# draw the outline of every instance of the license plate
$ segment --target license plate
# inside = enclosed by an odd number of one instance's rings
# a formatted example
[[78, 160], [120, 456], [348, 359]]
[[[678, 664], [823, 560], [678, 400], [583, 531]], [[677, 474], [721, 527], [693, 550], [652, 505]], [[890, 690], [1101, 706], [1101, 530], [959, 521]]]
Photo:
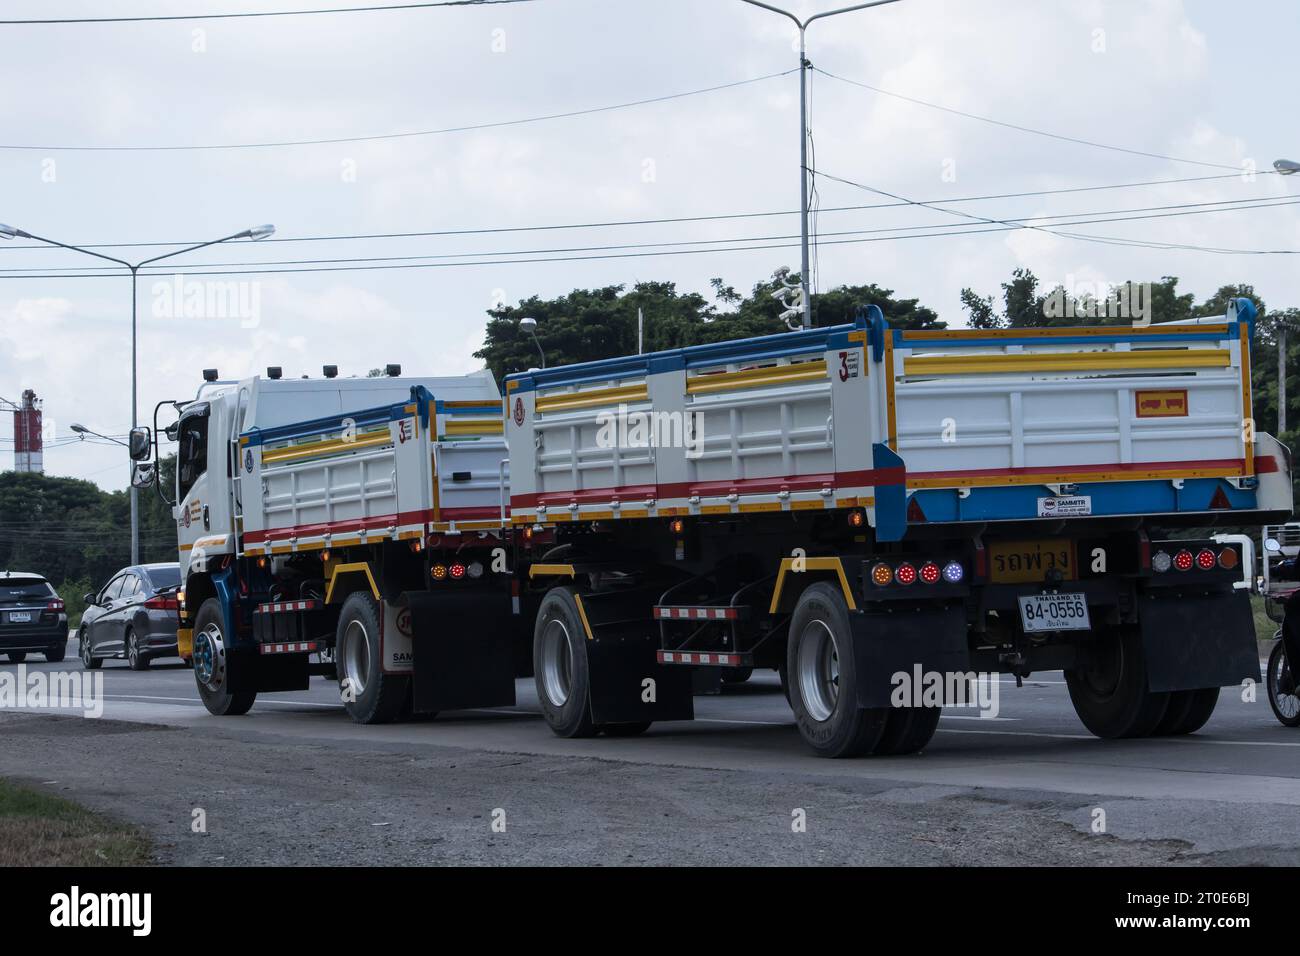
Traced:
[[1030, 583], [1043, 581], [1048, 571], [1053, 569], [1060, 570], [1063, 580], [1075, 579], [1075, 543], [1068, 539], [1043, 539], [1038, 540], [993, 542], [989, 544], [990, 576], [993, 583]]
[[26, 611], [13, 611], [8, 613], [8, 619], [10, 623], [30, 623], [31, 619], [31, 613]]
[[1090, 630], [1090, 619], [1085, 595], [1081, 593], [1060, 593], [1022, 596], [1018, 598], [1021, 620], [1026, 633], [1043, 632]]

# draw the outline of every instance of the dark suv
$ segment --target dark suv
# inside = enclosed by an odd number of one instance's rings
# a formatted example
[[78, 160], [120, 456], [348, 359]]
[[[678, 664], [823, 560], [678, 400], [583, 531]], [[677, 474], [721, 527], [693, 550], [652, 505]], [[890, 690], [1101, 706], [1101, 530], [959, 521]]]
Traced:
[[16, 663], [22, 662], [29, 652], [42, 652], [47, 661], [58, 662], [64, 659], [68, 633], [67, 615], [64, 604], [51, 584], [41, 575], [12, 571], [0, 572], [0, 653], [6, 653], [9, 661]]

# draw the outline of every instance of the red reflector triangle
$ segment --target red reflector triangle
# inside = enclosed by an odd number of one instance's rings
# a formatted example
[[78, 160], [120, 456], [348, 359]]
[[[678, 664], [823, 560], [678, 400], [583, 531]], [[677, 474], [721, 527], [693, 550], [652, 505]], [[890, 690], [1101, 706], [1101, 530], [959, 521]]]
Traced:
[[1225, 509], [1230, 510], [1232, 506], [1222, 487], [1219, 487], [1215, 492], [1209, 505], [1210, 510]]
[[912, 522], [925, 522], [928, 520], [923, 511], [916, 498], [912, 497], [909, 502], [907, 513], [907, 521]]

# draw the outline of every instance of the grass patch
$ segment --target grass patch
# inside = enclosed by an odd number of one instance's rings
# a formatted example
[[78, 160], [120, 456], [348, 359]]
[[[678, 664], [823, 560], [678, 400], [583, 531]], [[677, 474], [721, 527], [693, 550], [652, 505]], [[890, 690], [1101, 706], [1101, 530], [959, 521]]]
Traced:
[[137, 828], [113, 821], [62, 798], [0, 780], [0, 867], [21, 866], [125, 866], [146, 865], [151, 862], [150, 842]]

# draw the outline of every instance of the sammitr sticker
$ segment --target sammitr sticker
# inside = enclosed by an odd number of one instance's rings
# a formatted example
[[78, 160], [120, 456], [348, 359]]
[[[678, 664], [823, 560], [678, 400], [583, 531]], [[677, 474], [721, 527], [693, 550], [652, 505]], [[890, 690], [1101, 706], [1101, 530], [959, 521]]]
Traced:
[[1187, 390], [1140, 390], [1135, 392], [1135, 412], [1137, 418], [1164, 417], [1185, 417], [1189, 415]]
[[1064, 497], [1050, 497], [1038, 498], [1038, 517], [1059, 517], [1084, 516], [1092, 514], [1091, 496], [1066, 496]]

